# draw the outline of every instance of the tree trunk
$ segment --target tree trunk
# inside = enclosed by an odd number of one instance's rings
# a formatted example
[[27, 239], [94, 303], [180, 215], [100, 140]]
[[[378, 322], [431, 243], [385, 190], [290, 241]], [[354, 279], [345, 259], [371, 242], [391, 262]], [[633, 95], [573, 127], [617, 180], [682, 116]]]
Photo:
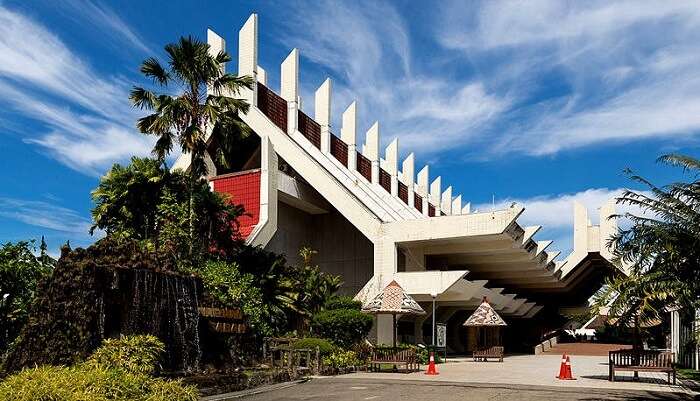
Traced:
[[192, 170], [190, 173], [189, 198], [189, 216], [188, 220], [189, 226], [189, 255], [191, 259], [193, 255], [194, 229], [194, 220], [195, 216], [194, 211], [194, 191], [195, 179], [194, 174], [195, 174]]

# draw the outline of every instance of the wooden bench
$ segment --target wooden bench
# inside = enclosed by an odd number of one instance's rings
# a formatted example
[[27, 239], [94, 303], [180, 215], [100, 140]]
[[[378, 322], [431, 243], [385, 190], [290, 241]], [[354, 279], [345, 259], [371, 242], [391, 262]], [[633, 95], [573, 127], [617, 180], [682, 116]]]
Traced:
[[671, 375], [673, 375], [673, 384], [676, 385], [676, 371], [674, 363], [675, 358], [675, 354], [671, 352], [647, 350], [619, 350], [615, 351], [609, 351], [609, 381], [615, 381], [615, 371], [631, 371], [635, 372], [635, 379], [638, 372], [656, 372], [667, 373], [669, 385], [671, 382]]
[[377, 372], [381, 370], [381, 364], [391, 364], [395, 366], [405, 366], [404, 372], [407, 373], [420, 370], [420, 364], [415, 351], [411, 349], [379, 348], [373, 350], [370, 358], [369, 369]]
[[474, 361], [486, 361], [490, 358], [499, 360], [499, 362], [503, 362], [504, 348], [503, 346], [492, 346], [492, 347], [476, 350], [473, 351], [473, 357]]

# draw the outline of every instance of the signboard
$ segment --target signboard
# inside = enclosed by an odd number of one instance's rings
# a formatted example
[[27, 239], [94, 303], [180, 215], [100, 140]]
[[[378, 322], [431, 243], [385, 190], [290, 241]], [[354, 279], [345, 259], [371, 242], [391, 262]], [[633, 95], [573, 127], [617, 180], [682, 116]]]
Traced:
[[446, 346], [446, 324], [445, 324], [440, 323], [436, 324], [436, 343], [435, 343], [437, 348], [445, 348]]

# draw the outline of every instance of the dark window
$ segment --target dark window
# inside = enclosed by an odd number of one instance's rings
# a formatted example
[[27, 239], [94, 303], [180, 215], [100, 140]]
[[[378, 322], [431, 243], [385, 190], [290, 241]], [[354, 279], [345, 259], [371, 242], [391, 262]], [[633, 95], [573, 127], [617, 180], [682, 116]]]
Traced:
[[371, 162], [359, 152], [357, 152], [357, 169], [363, 177], [365, 177], [369, 181], [371, 181]]
[[330, 146], [331, 154], [346, 167], [348, 166], [348, 145], [344, 143], [341, 139], [336, 136], [331, 134], [331, 139]]
[[399, 197], [404, 203], [408, 204], [408, 189], [406, 185], [400, 182], [398, 184], [398, 195]]
[[258, 97], [258, 108], [276, 125], [284, 132], [287, 133], [287, 102], [264, 85], [257, 83]]
[[423, 198], [419, 195], [416, 193], [414, 193], [414, 206], [418, 211], [422, 213], [423, 211]]
[[321, 134], [320, 125], [301, 111], [299, 111], [298, 114], [298, 128], [302, 135], [308, 139], [316, 148], [320, 149], [321, 139]]
[[389, 173], [382, 169], [380, 169], [379, 174], [379, 182], [382, 187], [388, 192], [391, 192], [391, 177]]
[[434, 217], [436, 211], [434, 205], [430, 204], [429, 203], [428, 210], [428, 214], [430, 217]]

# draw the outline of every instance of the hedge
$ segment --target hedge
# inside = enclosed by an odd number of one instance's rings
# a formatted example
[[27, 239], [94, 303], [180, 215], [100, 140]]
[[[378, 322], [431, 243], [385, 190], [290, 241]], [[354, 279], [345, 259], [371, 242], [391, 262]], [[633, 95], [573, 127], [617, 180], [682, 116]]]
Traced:
[[363, 313], [358, 310], [342, 309], [336, 309], [334, 310], [325, 310], [318, 313], [314, 316], [311, 326], [314, 334], [330, 340], [337, 345], [343, 348], [348, 348], [365, 338], [371, 329], [373, 322], [373, 317]]

